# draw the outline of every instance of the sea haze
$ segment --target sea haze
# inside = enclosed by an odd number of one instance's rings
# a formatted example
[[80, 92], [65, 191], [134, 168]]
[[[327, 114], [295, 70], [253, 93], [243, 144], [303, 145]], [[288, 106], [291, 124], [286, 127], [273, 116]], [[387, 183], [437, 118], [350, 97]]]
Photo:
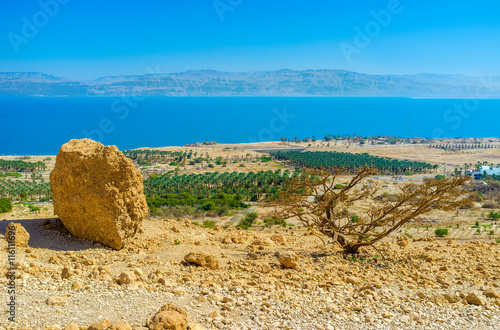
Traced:
[[320, 139], [326, 134], [387, 135], [409, 137], [409, 123], [412, 118], [413, 136], [430, 137], [498, 137], [500, 117], [500, 99], [487, 99], [475, 101], [456, 99], [431, 99], [364, 97], [141, 97], [6, 97], [0, 97], [1, 126], [0, 135], [0, 155], [21, 155], [56, 154], [60, 146], [71, 139], [89, 137], [108, 145], [116, 145], [121, 150], [143, 147], [155, 147], [181, 145], [207, 140], [222, 143], [234, 143], [279, 140], [283, 135], [287, 138], [313, 136]]

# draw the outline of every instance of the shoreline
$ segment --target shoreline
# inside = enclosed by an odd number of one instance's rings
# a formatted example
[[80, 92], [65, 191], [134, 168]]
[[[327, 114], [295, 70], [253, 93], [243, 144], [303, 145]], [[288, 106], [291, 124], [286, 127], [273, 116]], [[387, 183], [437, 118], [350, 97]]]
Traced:
[[[119, 150], [121, 151], [146, 149], [155, 150], [161, 150], [167, 148], [203, 148], [207, 149], [228, 148], [232, 148], [232, 150], [241, 151], [256, 149], [278, 149], [303, 148], [312, 150], [320, 148], [326, 148], [326, 146], [308, 146], [308, 144], [315, 143], [328, 144], [335, 143], [335, 141], [330, 141], [318, 140], [315, 142], [301, 142], [298, 144], [291, 142], [291, 144], [284, 144], [280, 141], [239, 142], [229, 143], [218, 143], [214, 145], [169, 145], [152, 147], [148, 146], [143, 146], [134, 148]], [[339, 140], [339, 145], [329, 146], [333, 149], [360, 148], [368, 149], [377, 148], [416, 147], [429, 147], [430, 144], [441, 144], [445, 145], [454, 143], [459, 144], [465, 144], [471, 142], [458, 142], [457, 140], [469, 139], [490, 140], [495, 140], [494, 142], [484, 141], [480, 142], [495, 143], [500, 142], [500, 138], [494, 137], [469, 137], [453, 138], [433, 139], [422, 137], [422, 139], [431, 139], [432, 143], [422, 143], [378, 144], [372, 145], [368, 143], [362, 146], [357, 144], [347, 145], [345, 140]], [[35, 157], [45, 157], [56, 156], [58, 153], [38, 154], [1, 154], [0, 150], [0, 157], [22, 157], [26, 156]]]

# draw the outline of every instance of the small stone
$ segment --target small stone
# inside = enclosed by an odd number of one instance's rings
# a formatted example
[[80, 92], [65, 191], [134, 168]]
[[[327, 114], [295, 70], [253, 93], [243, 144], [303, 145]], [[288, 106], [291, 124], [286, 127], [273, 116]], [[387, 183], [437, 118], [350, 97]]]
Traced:
[[400, 319], [401, 322], [406, 324], [407, 323], [410, 321], [410, 317], [406, 315], [403, 315]]
[[142, 270], [138, 268], [136, 268], [135, 270], [134, 268], [134, 273], [137, 277], [141, 278], [144, 277], [144, 274]]
[[215, 270], [220, 268], [218, 259], [214, 255], [201, 251], [195, 251], [189, 253], [185, 255], [184, 259], [186, 262], [195, 264], [202, 267], [207, 267], [207, 268]]
[[395, 316], [391, 313], [389, 312], [388, 312], [384, 312], [382, 315], [382, 317], [387, 318], [391, 318]]
[[228, 311], [232, 311], [234, 308], [235, 307], [231, 304], [224, 304], [222, 308], [223, 310]]
[[81, 290], [84, 286], [83, 282], [79, 281], [75, 281], [77, 282], [74, 282], [72, 286], [73, 290], [77, 291]]
[[409, 317], [413, 320], [417, 322], [421, 322], [422, 321], [421, 317], [417, 314], [415, 312], [411, 311], [409, 314]]
[[205, 330], [207, 329], [200, 324], [198, 323], [191, 323], [188, 325], [188, 329], [191, 330]]
[[17, 223], [9, 223], [9, 224], [6, 228], [5, 237], [6, 241], [10, 244], [15, 244], [16, 247], [28, 247], [28, 243], [30, 236], [29, 234], [21, 224]]
[[441, 294], [436, 294], [432, 299], [434, 303], [440, 306], [441, 305], [445, 304], [447, 301], [447, 299]]
[[134, 283], [131, 283], [126, 286], [128, 291], [135, 291], [139, 289], [139, 284], [138, 286], [137, 282], [132, 282]]
[[120, 285], [129, 284], [135, 281], [136, 279], [136, 278], [135, 274], [131, 271], [127, 271], [121, 273], [118, 281]]
[[184, 290], [181, 288], [174, 288], [176, 289], [172, 290], [172, 293], [177, 296], [182, 296], [186, 294], [185, 290]]
[[109, 330], [132, 330], [132, 327], [125, 321], [117, 321], [110, 324]]
[[210, 312], [209, 317], [214, 318], [220, 317], [222, 315], [217, 311], [211, 313]]
[[417, 296], [422, 299], [426, 298], [426, 294], [423, 292], [419, 292], [418, 291]]
[[274, 244], [266, 238], [255, 238], [257, 239], [253, 240], [251, 244], [255, 246], [271, 246]]
[[61, 273], [61, 277], [62, 279], [66, 279], [70, 277], [72, 275], [70, 269], [68, 267], [64, 267]]
[[287, 241], [284, 235], [280, 234], [275, 234], [271, 236], [270, 239], [276, 243], [283, 245], [284, 245], [288, 242]]
[[446, 293], [442, 296], [450, 303], [456, 303], [460, 301], [460, 299], [456, 294], [452, 293]]
[[470, 292], [465, 298], [465, 299], [469, 304], [481, 306], [486, 304], [486, 298], [478, 293], [476, 292]]
[[223, 300], [223, 296], [220, 294], [217, 293], [213, 295], [212, 298], [215, 301], [221, 301]]
[[352, 276], [345, 278], [345, 282], [348, 284], [358, 285], [362, 282], [357, 278]]
[[64, 329], [65, 330], [79, 330], [79, 328], [75, 323], [71, 323], [67, 325]]
[[188, 316], [186, 311], [183, 309], [171, 304], [167, 304], [160, 308], [156, 315], [147, 321], [147, 325], [150, 330], [159, 330], [164, 329], [179, 330], [183, 330], [187, 329], [187, 320]]
[[286, 252], [281, 252], [277, 253], [278, 261], [284, 268], [288, 268], [297, 269], [299, 266], [299, 260], [298, 256], [294, 253], [290, 251], [284, 251]]
[[174, 286], [172, 282], [162, 277], [163, 278], [159, 278], [158, 281], [161, 284], [167, 287], [172, 287]]
[[402, 237], [398, 237], [397, 244], [402, 247], [404, 247], [408, 246], [409, 242], [408, 236], [400, 236]]
[[336, 314], [340, 313], [340, 310], [338, 306], [334, 304], [328, 304], [326, 308], [326, 309], [328, 312], [332, 312]]
[[498, 292], [493, 288], [489, 288], [484, 291], [484, 294], [486, 297], [500, 299], [500, 293]]
[[109, 320], [104, 320], [97, 322], [90, 325], [87, 330], [105, 330], [110, 327], [111, 323]]
[[65, 296], [51, 296], [53, 297], [49, 297], [46, 301], [47, 305], [52, 305], [59, 306], [64, 305], [68, 302], [67, 301]]

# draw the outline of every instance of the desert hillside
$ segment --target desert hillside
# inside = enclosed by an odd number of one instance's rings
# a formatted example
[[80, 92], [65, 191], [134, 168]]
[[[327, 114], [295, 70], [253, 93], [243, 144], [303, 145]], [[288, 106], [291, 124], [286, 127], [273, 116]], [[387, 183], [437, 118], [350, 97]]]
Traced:
[[[143, 176], [145, 193], [149, 204], [153, 195], [161, 192], [170, 203], [177, 201], [179, 185], [190, 185], [184, 192], [196, 197], [205, 177], [212, 178], [205, 193], [210, 195], [212, 187], [220, 181], [225, 195], [233, 196], [227, 185], [239, 187], [235, 180], [243, 180], [240, 204], [206, 206], [180, 204], [152, 207], [137, 233], [119, 250], [72, 235], [54, 212], [50, 191], [45, 190], [55, 165], [55, 156], [1, 156], [2, 160], [38, 163], [41, 171], [13, 172], [0, 179], [5, 192], [3, 197], [14, 201], [12, 209], [0, 215], [0, 232], [5, 234], [10, 223], [22, 226], [17, 232], [24, 243], [16, 247], [16, 323], [0, 322], [1, 329], [153, 329], [155, 315], [168, 303], [176, 306], [164, 308], [189, 329], [431, 329], [497, 329], [500, 322], [500, 225], [494, 215], [499, 213], [498, 192], [474, 185], [467, 189], [479, 196], [470, 206], [451, 211], [434, 210], [412, 220], [373, 246], [364, 247], [356, 254], [346, 254], [331, 238], [307, 227], [297, 217], [277, 222], [272, 217], [273, 208], [264, 201], [274, 190], [246, 185], [244, 179], [260, 180], [261, 176], [276, 179], [277, 172], [292, 176], [297, 166], [270, 156], [269, 152], [286, 148], [371, 155], [441, 165], [436, 169], [425, 169], [420, 173], [393, 175], [382, 173], [371, 178], [371, 182], [380, 186], [379, 194], [390, 201], [406, 183], [423, 183], [426, 179], [460, 170], [464, 164], [500, 163], [499, 149], [444, 150], [416, 144], [378, 145], [354, 145], [346, 141], [334, 142], [316, 141], [291, 144], [282, 142], [230, 145], [197, 145], [181, 147], [144, 148], [138, 153], [125, 152]], [[2, 294], [7, 296], [9, 252], [7, 238], [0, 237], [1, 276]], [[369, 206], [363, 203], [352, 205], [352, 211], [361, 216]], [[352, 175], [342, 175], [338, 182], [342, 185], [352, 180]], [[30, 185], [26, 194], [5, 188], [7, 184], [19, 190]], [[4, 316], [10, 311], [4, 306]]]

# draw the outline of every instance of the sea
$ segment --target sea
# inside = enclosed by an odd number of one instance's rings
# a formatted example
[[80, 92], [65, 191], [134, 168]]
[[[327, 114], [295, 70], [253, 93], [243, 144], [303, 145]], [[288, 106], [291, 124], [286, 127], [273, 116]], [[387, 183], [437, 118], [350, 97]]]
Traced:
[[112, 97], [36, 97], [2, 96], [0, 100], [0, 155], [56, 155], [61, 145], [72, 139], [90, 138], [107, 145], [116, 145], [121, 150], [148, 147], [179, 146], [204, 141], [215, 141], [219, 143], [246, 143], [264, 141], [277, 141], [281, 138], [308, 137], [322, 139], [326, 134], [371, 136], [376, 135], [386, 136], [438, 138], [475, 137], [500, 137], [500, 99], [437, 99], [384, 97], [144, 97], [134, 96]]

